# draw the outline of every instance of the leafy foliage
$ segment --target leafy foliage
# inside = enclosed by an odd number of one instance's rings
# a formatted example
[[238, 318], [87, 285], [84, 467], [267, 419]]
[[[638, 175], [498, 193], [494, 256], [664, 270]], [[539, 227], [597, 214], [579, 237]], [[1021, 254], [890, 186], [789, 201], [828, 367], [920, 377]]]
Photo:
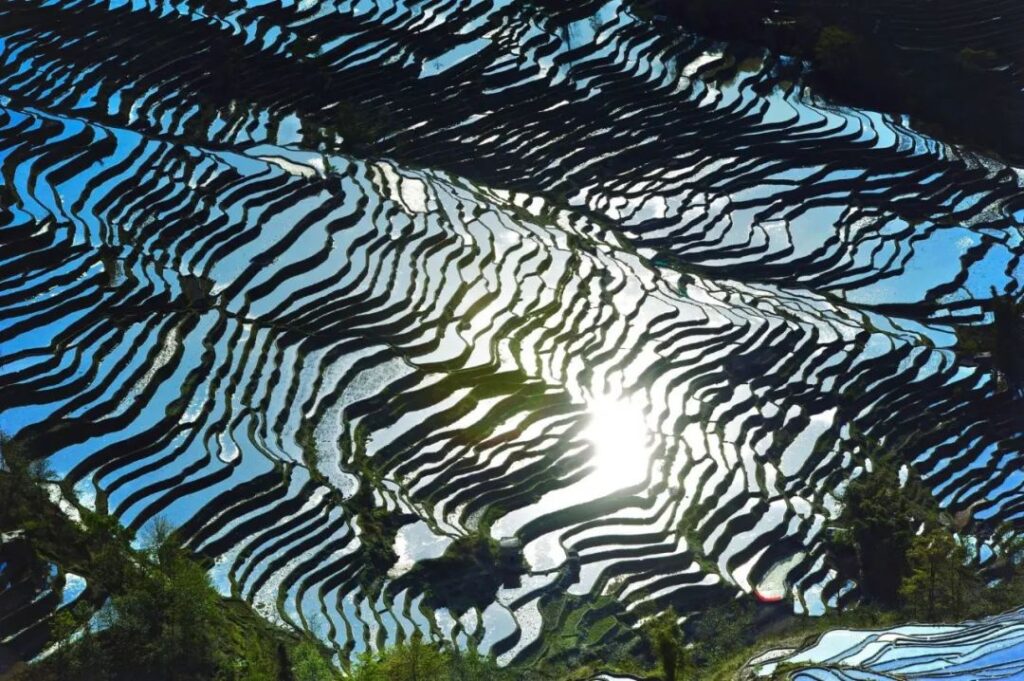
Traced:
[[516, 585], [524, 569], [521, 555], [517, 551], [510, 557], [502, 551], [497, 542], [481, 533], [459, 537], [450, 544], [444, 554], [440, 558], [421, 561], [405, 576], [405, 580], [427, 585], [426, 603], [432, 607], [450, 607], [454, 612], [462, 613], [472, 608], [485, 608], [499, 587]]
[[[144, 679], [158, 681], [326, 681], [338, 678], [316, 644], [268, 625], [245, 604], [222, 598], [212, 587], [204, 568], [177, 544], [171, 526], [155, 521], [143, 551], [134, 551], [130, 545], [131, 535], [113, 517], [80, 509], [84, 525], [73, 524], [51, 501], [43, 486], [52, 477], [42, 461], [29, 456], [29, 448], [0, 435], [0, 531], [22, 530], [31, 546], [32, 560], [43, 566], [50, 560], [87, 577], [90, 597], [69, 610], [61, 610], [50, 620], [50, 639], [57, 643], [56, 651], [45, 660], [13, 671], [10, 678], [20, 681], [115, 681]], [[93, 617], [95, 607], [102, 603], [106, 604]]]
[[[225, 602], [211, 586], [205, 570], [174, 542], [172, 533], [158, 526], [151, 547], [136, 554], [116, 550], [117, 543], [111, 540], [97, 553], [95, 578], [107, 584], [118, 584], [107, 605], [99, 612], [97, 632], [87, 623], [88, 613], [58, 616], [53, 636], [65, 640], [54, 655], [40, 663], [21, 670], [15, 678], [23, 681], [152, 679], [156, 681], [280, 681], [328, 681], [339, 677], [311, 642], [294, 643], [282, 633], [276, 634], [269, 626], [245, 620], [257, 617], [245, 608]], [[67, 635], [83, 627], [81, 638], [67, 643]]]
[[491, 659], [481, 656], [473, 651], [461, 651], [451, 646], [442, 646], [425, 643], [420, 636], [413, 636], [411, 640], [399, 644], [382, 652], [366, 654], [352, 672], [351, 681], [513, 681], [520, 678], [515, 672], [499, 668]]
[[839, 528], [835, 535], [834, 551], [840, 553], [852, 549], [861, 578], [861, 589], [869, 599], [889, 607], [898, 606], [900, 584], [909, 571], [907, 555], [917, 530], [923, 522], [932, 520], [937, 515], [937, 509], [929, 506], [927, 492], [920, 490], [917, 481], [908, 477], [906, 485], [900, 486], [899, 473], [895, 466], [885, 459], [875, 463], [875, 470], [852, 481], [848, 486], [843, 497], [844, 509], [836, 524]]
[[822, 72], [832, 78], [840, 78], [847, 77], [852, 73], [860, 74], [865, 68], [867, 60], [863, 39], [854, 33], [837, 26], [825, 26], [819, 35], [814, 50], [814, 55], [818, 66]]
[[159, 679], [165, 670], [175, 669], [174, 676], [201, 678], [219, 667], [222, 660], [218, 659], [217, 638], [227, 627], [226, 617], [219, 607], [219, 598], [210, 586], [206, 572], [169, 541], [165, 539], [150, 550], [138, 570], [128, 571], [125, 593], [115, 595], [107, 615], [107, 636], [117, 648], [131, 654], [140, 666], [156, 671]]
[[337, 674], [325, 659], [317, 645], [310, 641], [304, 641], [295, 647], [290, 653], [290, 670], [295, 681], [331, 681], [337, 678]]
[[747, 644], [751, 643], [755, 635], [754, 620], [754, 605], [751, 600], [745, 599], [714, 607], [708, 608], [701, 616], [696, 625], [693, 637], [697, 642], [695, 656], [703, 665], [713, 665], [720, 662]]
[[955, 40], [938, 49], [907, 49], [906, 23], [898, 4], [887, 0], [871, 3], [841, 2], [826, 0], [779, 4], [752, 0], [633, 0], [636, 15], [647, 18], [659, 13], [676, 20], [682, 27], [715, 38], [733, 41], [735, 50], [747, 43], [797, 58], [811, 66], [810, 82], [826, 96], [856, 106], [910, 115], [918, 128], [926, 128], [951, 139], [982, 146], [987, 153], [1005, 155], [1015, 162], [1024, 154], [1024, 134], [1019, 124], [1021, 107], [1018, 90], [1006, 66], [1015, 62], [1012, 54], [1001, 54], [986, 43], [965, 45]]
[[[939, 509], [938, 504], [914, 473], [908, 468], [904, 484], [900, 484], [900, 475], [890, 457], [881, 456], [876, 460], [874, 473], [863, 475], [850, 483], [843, 497], [844, 509], [834, 528], [830, 550], [834, 562], [856, 567], [863, 596], [871, 603], [907, 618], [931, 621], [945, 621], [985, 615], [1019, 605], [1024, 598], [1024, 537], [1011, 526], [1003, 526], [994, 531], [979, 527], [973, 528], [974, 535], [960, 533], [969, 525], [969, 511], [953, 517]], [[975, 547], [980, 540], [985, 540], [996, 552], [998, 558], [980, 567]]]
[[665, 681], [681, 681], [691, 666], [690, 653], [684, 645], [684, 638], [683, 633], [678, 624], [678, 616], [672, 607], [648, 621], [645, 627], [645, 632], [660, 666]]
[[900, 587], [900, 593], [909, 611], [921, 618], [932, 620], [942, 616], [962, 617], [965, 610], [965, 600], [968, 587], [975, 578], [966, 566], [968, 555], [962, 544], [958, 543], [950, 532], [943, 529], [933, 529], [928, 533], [915, 537], [907, 553], [910, 572]]
[[[1024, 338], [1024, 292], [1016, 297], [1009, 295], [999, 295], [993, 290], [988, 306], [991, 312], [992, 322], [982, 325], [970, 325], [957, 327], [957, 349], [967, 360], [988, 366], [992, 370], [997, 385], [1002, 385], [1012, 391], [1018, 396], [1024, 396], [1024, 354], [1021, 349]], [[986, 58], [977, 53], [965, 49], [961, 55], [963, 59], [974, 60]]]

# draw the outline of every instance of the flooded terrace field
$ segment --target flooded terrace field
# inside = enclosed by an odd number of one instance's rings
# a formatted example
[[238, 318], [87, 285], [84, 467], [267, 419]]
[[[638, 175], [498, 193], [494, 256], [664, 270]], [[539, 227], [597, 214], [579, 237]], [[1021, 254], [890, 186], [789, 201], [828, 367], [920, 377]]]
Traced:
[[557, 655], [567, 639], [597, 646], [627, 643], [648, 605], [693, 614], [747, 592], [769, 601], [791, 597], [797, 612], [815, 614], [858, 599], [857, 584], [825, 563], [822, 536], [849, 480], [866, 473], [883, 450], [915, 470], [945, 509], [993, 527], [1022, 516], [1023, 368], [956, 345], [958, 328], [988, 329], [996, 296], [1021, 296], [1024, 200], [1020, 170], [919, 133], [898, 117], [830, 105], [805, 86], [794, 61], [703, 39], [612, 2], [54, 1], [14, 0], [0, 8], [0, 429], [47, 460], [68, 496], [139, 531], [163, 517], [209, 562], [217, 589], [253, 603], [270, 620], [318, 633], [345, 660], [412, 635], [474, 644], [505, 662]]

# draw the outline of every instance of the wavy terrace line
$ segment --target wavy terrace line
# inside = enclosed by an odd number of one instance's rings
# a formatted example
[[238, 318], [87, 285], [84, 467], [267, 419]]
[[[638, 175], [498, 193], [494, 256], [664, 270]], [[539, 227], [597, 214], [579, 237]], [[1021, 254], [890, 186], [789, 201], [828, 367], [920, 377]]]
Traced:
[[831, 105], [808, 92], [797, 65], [769, 54], [750, 54], [642, 20], [624, 3], [527, 4], [506, 2], [128, 3], [18, 1], [0, 9], [0, 428], [46, 460], [76, 501], [139, 531], [161, 516], [175, 525], [187, 548], [207, 558], [218, 590], [243, 598], [276, 623], [318, 633], [345, 660], [409, 639], [413, 632], [477, 647], [503, 663], [563, 657], [562, 636], [599, 650], [638, 645], [634, 627], [654, 608], [695, 615], [744, 593], [791, 599], [798, 612], [817, 613], [860, 598], [854, 577], [826, 560], [825, 527], [840, 513], [842, 490], [883, 449], [914, 468], [947, 511], [969, 514], [982, 529], [1017, 520], [1022, 502], [1018, 473], [1024, 424], [1011, 372], [996, 370], [957, 343], [958, 330], [992, 323], [1001, 295], [1019, 295], [1024, 215], [1017, 169], [940, 142], [885, 115]]

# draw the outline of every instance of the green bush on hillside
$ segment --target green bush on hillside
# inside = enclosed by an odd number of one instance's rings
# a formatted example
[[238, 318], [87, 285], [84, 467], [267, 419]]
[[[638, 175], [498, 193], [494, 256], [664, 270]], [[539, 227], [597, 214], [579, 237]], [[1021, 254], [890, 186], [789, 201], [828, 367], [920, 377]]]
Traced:
[[[981, 526], [970, 528], [970, 512], [961, 513], [955, 518], [939, 508], [937, 500], [909, 468], [903, 485], [893, 458], [878, 457], [873, 472], [862, 475], [849, 484], [843, 496], [844, 509], [834, 524], [830, 552], [833, 561], [844, 572], [856, 571], [861, 592], [866, 601], [917, 620], [947, 621], [996, 613], [1018, 604], [1024, 597], [1024, 540], [1013, 527], [1005, 526], [991, 530]], [[997, 558], [981, 567], [975, 547], [980, 540], [994, 547]]]
[[644, 628], [645, 635], [658, 661], [664, 681], [682, 681], [686, 678], [691, 666], [690, 651], [685, 647], [683, 633], [678, 624], [678, 615], [672, 607], [647, 622]]
[[452, 646], [431, 644], [423, 641], [420, 636], [413, 636], [410, 641], [403, 642], [385, 650], [364, 655], [352, 672], [351, 681], [513, 681], [519, 678], [512, 672], [500, 668], [489, 658], [480, 655], [474, 651], [462, 651]]
[[853, 75], [862, 76], [868, 61], [866, 54], [863, 40], [853, 33], [837, 26], [827, 26], [821, 30], [814, 48], [814, 54], [816, 65], [825, 76], [835, 79], [839, 79]]
[[915, 537], [907, 553], [910, 572], [900, 585], [900, 594], [909, 612], [920, 619], [933, 620], [939, 617], [962, 617], [965, 613], [967, 594], [976, 578], [967, 566], [968, 554], [962, 544], [956, 541], [951, 533], [941, 527]]

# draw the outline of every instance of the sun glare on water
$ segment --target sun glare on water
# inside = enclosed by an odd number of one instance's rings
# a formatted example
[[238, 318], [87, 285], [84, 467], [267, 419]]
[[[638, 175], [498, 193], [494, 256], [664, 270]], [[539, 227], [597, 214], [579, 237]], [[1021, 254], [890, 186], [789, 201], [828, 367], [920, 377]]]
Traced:
[[591, 478], [596, 487], [617, 489], [637, 484], [645, 480], [650, 454], [651, 435], [641, 408], [629, 399], [615, 399], [609, 396], [599, 396], [590, 403], [588, 421], [583, 434], [593, 447], [593, 455], [590, 462], [593, 468]]

